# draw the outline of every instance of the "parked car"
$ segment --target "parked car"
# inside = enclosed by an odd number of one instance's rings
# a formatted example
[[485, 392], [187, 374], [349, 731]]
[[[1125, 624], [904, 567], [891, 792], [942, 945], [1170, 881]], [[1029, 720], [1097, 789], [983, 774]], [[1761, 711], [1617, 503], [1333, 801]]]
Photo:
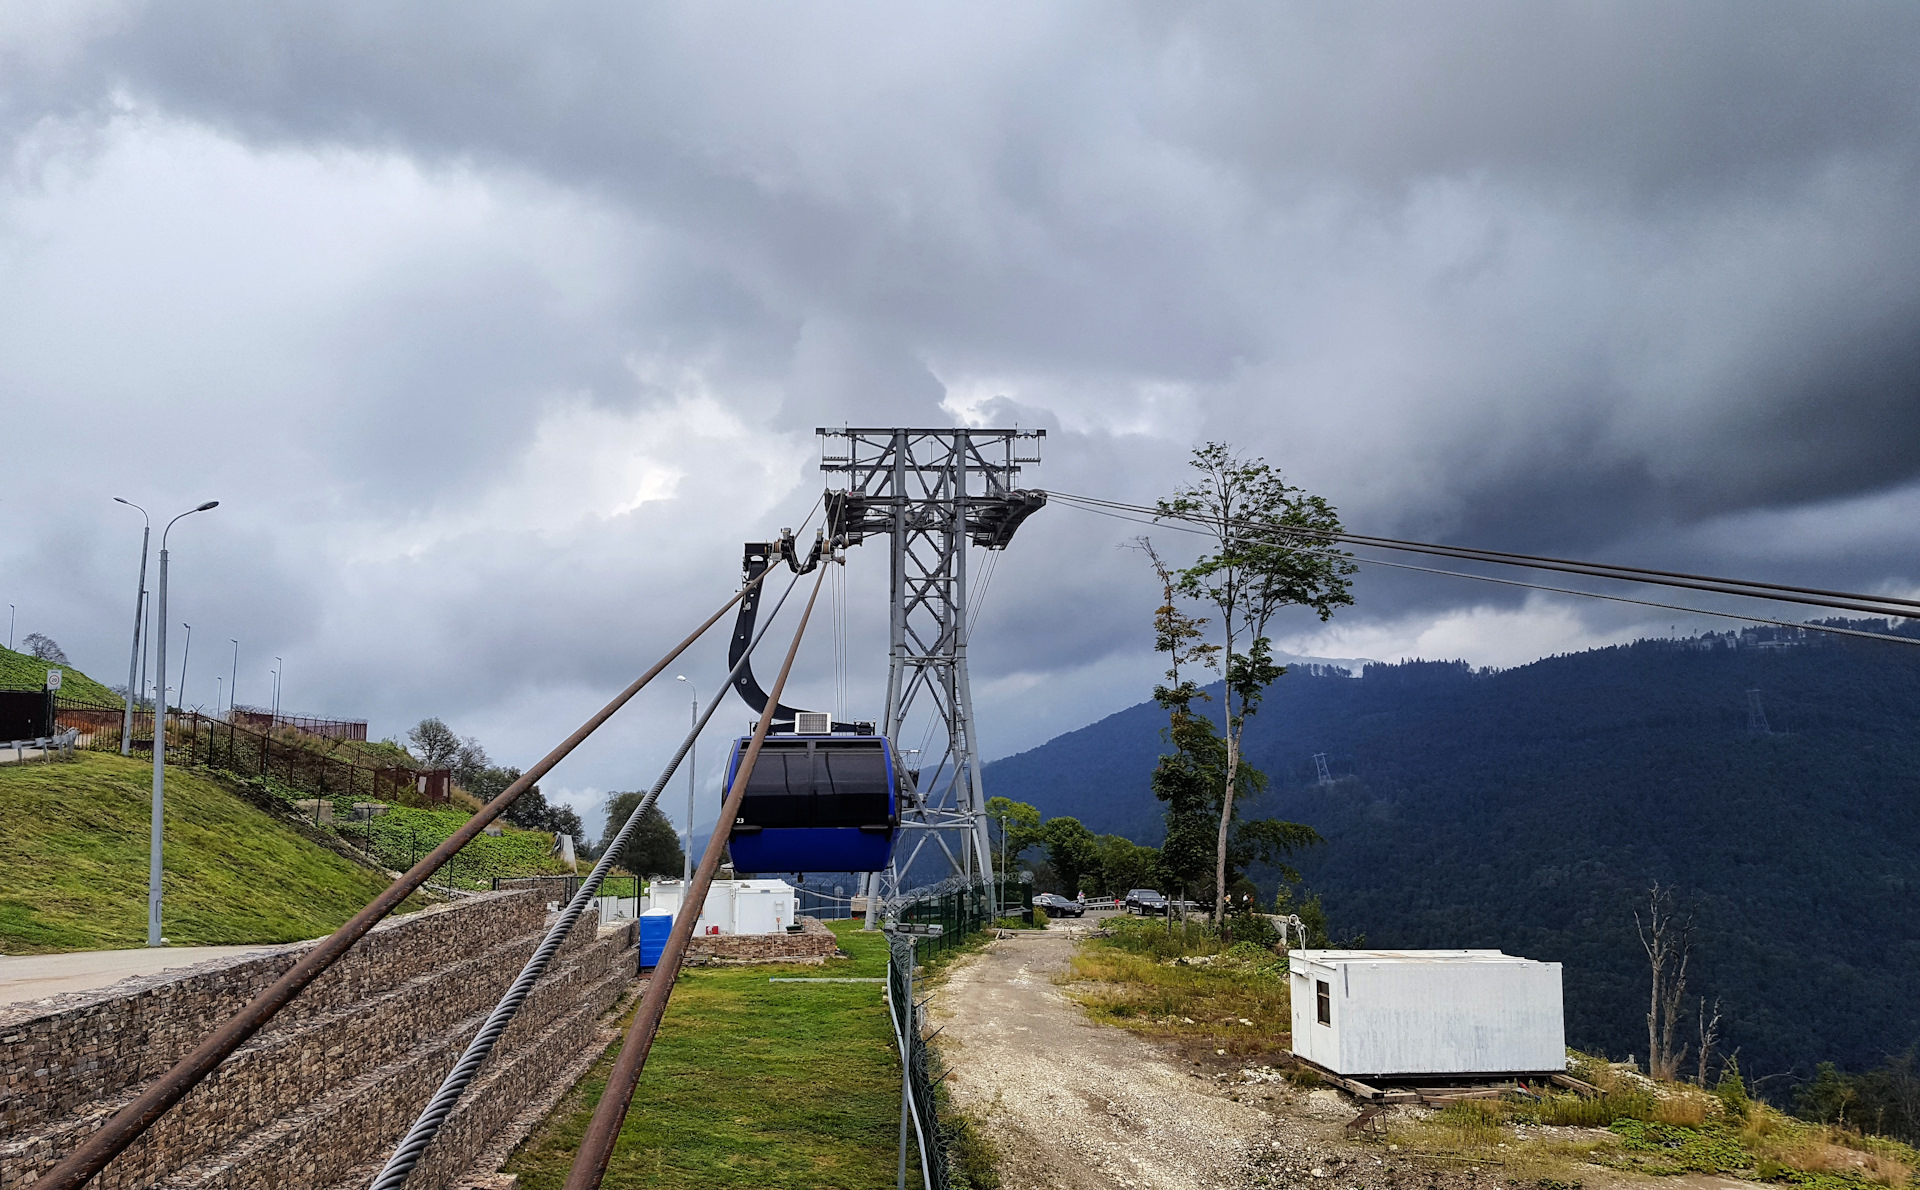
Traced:
[[1084, 915], [1085, 907], [1076, 901], [1055, 893], [1041, 893], [1035, 895], [1033, 899], [1035, 906], [1044, 909], [1049, 917], [1079, 917]]
[[1130, 889], [1125, 899], [1125, 906], [1130, 912], [1146, 915], [1157, 915], [1166, 912], [1167, 900], [1157, 889]]

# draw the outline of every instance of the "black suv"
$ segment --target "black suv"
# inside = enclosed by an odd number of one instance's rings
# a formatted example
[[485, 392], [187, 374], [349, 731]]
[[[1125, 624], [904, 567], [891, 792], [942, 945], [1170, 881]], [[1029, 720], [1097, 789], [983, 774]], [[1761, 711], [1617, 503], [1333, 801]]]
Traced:
[[1167, 900], [1159, 891], [1151, 889], [1133, 889], [1127, 894], [1124, 904], [1129, 911], [1144, 915], [1158, 915], [1166, 912]]

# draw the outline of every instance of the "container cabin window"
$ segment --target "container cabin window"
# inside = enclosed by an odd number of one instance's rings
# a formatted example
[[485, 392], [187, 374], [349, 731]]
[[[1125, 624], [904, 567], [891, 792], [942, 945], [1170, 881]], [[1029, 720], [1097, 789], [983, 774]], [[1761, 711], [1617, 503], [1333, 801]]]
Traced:
[[1331, 1026], [1331, 1004], [1330, 985], [1325, 981], [1316, 981], [1316, 1002], [1317, 1020], [1319, 1024]]

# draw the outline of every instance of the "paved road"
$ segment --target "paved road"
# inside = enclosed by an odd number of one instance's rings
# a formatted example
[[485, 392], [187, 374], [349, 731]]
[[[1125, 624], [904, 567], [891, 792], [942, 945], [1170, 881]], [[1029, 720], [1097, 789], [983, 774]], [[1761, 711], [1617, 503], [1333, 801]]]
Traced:
[[148, 975], [225, 956], [270, 951], [278, 948], [271, 946], [216, 946], [148, 948], [21, 956], [0, 956], [0, 1005], [28, 1002], [64, 993], [104, 988], [132, 976]]

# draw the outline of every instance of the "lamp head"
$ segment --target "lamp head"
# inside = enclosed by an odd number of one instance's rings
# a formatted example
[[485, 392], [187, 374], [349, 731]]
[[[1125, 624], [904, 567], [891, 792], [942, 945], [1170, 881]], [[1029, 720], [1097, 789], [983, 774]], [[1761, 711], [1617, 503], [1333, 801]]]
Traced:
[[676, 681], [686, 682], [688, 679], [683, 675], [676, 675]]
[[116, 502], [131, 506], [130, 502], [123, 498], [119, 497], [115, 497], [112, 499]]
[[219, 501], [215, 500], [206, 502], [192, 510], [196, 512], [211, 510], [219, 506]]

